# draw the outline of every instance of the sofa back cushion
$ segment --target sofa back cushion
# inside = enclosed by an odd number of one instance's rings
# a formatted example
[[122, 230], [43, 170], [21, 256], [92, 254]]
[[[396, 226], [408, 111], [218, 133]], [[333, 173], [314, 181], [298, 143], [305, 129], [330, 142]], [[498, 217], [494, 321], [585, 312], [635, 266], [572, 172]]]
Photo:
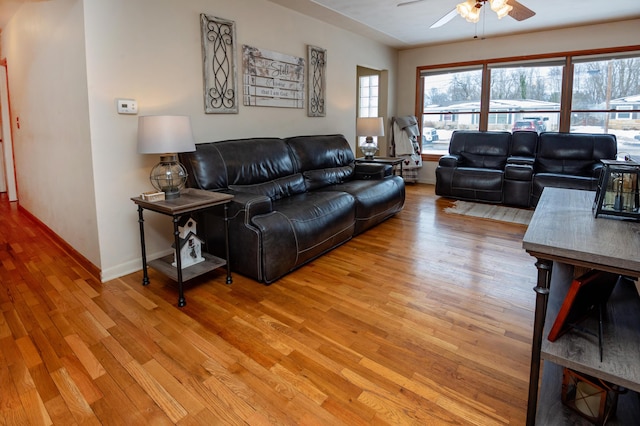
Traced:
[[319, 135], [315, 136], [302, 136], [287, 138], [286, 142], [289, 146], [296, 170], [303, 174], [308, 189], [312, 190], [325, 186], [340, 183], [350, 179], [353, 174], [355, 158], [350, 146], [343, 135]]
[[609, 134], [590, 134], [546, 132], [540, 134], [535, 169], [535, 173], [553, 173], [591, 176], [594, 165], [602, 159], [615, 159], [617, 152], [617, 143], [615, 135]]
[[459, 156], [462, 160], [461, 167], [479, 168], [503, 169], [508, 158], [510, 149], [511, 133], [507, 132], [491, 132], [469, 131], [454, 131], [451, 138], [449, 149], [450, 154]]
[[299, 172], [295, 174], [261, 183], [246, 185], [237, 185], [233, 184], [229, 185], [229, 188], [235, 191], [261, 195], [265, 195], [275, 201], [287, 197], [297, 194], [304, 193], [306, 189], [305, 183], [303, 177]]
[[536, 153], [538, 135], [536, 132], [526, 131], [516, 131], [512, 133], [510, 156], [521, 157], [534, 157]]
[[197, 151], [180, 154], [180, 161], [185, 165], [188, 175], [188, 186], [208, 190], [226, 188], [232, 185], [250, 185], [259, 184], [291, 175], [295, 173], [293, 164], [289, 149], [284, 140], [277, 138], [254, 138], [250, 139], [229, 140], [195, 145]]

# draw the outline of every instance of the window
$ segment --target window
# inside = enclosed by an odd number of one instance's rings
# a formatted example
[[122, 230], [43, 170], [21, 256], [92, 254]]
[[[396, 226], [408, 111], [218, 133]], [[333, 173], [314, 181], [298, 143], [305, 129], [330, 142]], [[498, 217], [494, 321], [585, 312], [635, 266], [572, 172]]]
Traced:
[[[361, 76], [358, 79], [358, 117], [378, 117], [379, 115], [378, 109], [379, 93], [379, 75], [377, 74]], [[365, 136], [358, 136], [358, 146], [362, 145], [365, 141]], [[373, 140], [377, 145], [377, 136], [373, 136]]]
[[618, 142], [618, 152], [630, 154], [635, 160], [640, 160], [640, 54], [636, 53], [625, 55], [611, 55], [593, 56], [575, 59], [572, 95], [571, 122], [571, 132], [601, 133], [608, 133], [615, 134]]
[[[466, 129], [497, 131], [527, 130], [536, 132], [553, 131], [615, 134], [618, 141], [618, 151], [630, 154], [635, 160], [640, 160], [640, 51], [638, 45], [621, 52], [609, 51], [595, 55], [575, 53], [561, 57], [541, 57], [537, 59], [518, 60], [500, 59], [464, 65], [420, 69], [419, 87], [422, 87], [423, 107], [418, 113], [422, 118], [424, 132], [428, 133], [435, 129], [438, 136], [429, 141], [422, 138], [422, 153], [440, 155], [447, 153], [451, 132]], [[569, 93], [563, 92], [563, 88], [572, 88]]]
[[370, 75], [359, 77], [359, 117], [378, 117], [378, 101], [379, 79], [378, 75]]
[[[447, 150], [452, 131], [458, 129], [464, 129], [477, 130], [479, 125], [479, 118], [482, 81], [482, 70], [479, 66], [471, 69], [440, 70], [432, 72], [427, 72], [422, 76], [424, 90], [422, 122], [422, 154], [428, 154]], [[436, 137], [429, 136], [435, 131]]]
[[490, 65], [490, 93], [488, 130], [499, 131], [529, 130], [538, 132], [547, 131], [558, 131], [562, 81], [564, 65], [563, 61], [547, 62], [531, 62], [508, 64]]

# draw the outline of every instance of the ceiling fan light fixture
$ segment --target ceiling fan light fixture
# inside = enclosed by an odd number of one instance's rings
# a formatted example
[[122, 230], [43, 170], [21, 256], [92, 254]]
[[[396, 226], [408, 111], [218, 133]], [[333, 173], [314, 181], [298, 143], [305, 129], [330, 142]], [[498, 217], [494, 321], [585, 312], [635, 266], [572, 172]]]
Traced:
[[509, 14], [513, 7], [506, 2], [509, 0], [490, 0], [490, 4], [491, 8], [497, 15], [499, 19], [501, 19]]
[[469, 22], [474, 22], [470, 19], [474, 19], [475, 16], [479, 17], [478, 9], [476, 7], [476, 0], [467, 0], [463, 2], [456, 5], [456, 9], [458, 14]]
[[480, 20], [480, 8], [488, 1], [490, 4], [491, 8], [497, 15], [499, 19], [501, 19], [509, 14], [513, 10], [513, 6], [509, 5], [507, 0], [467, 0], [456, 5], [456, 10], [458, 14], [469, 22], [476, 23]]

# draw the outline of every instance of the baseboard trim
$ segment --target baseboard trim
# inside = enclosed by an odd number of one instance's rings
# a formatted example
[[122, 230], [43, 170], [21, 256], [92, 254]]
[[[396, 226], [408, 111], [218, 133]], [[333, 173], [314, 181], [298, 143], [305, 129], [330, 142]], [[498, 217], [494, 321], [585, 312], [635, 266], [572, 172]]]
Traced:
[[41, 221], [18, 203], [18, 210], [33, 222], [57, 245], [66, 252], [84, 269], [94, 278], [99, 282], [102, 282], [101, 277], [101, 270], [82, 255]]

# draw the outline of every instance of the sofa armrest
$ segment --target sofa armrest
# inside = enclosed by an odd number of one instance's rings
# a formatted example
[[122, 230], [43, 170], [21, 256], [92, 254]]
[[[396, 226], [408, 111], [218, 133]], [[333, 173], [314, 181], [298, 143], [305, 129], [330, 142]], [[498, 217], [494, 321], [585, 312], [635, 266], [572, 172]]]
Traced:
[[251, 224], [251, 219], [255, 216], [269, 213], [273, 210], [272, 206], [272, 202], [270, 198], [266, 196], [238, 191], [227, 191], [231, 194], [235, 196], [234, 197], [229, 204], [228, 216], [230, 220], [237, 219], [241, 219], [246, 224]]
[[535, 159], [534, 157], [518, 156], [511, 156], [507, 158], [507, 164], [528, 165], [533, 166]]
[[599, 178], [604, 168], [604, 166], [602, 162], [598, 161], [592, 165], [591, 174], [591, 176], [595, 179], [599, 179]]
[[354, 178], [359, 180], [368, 179], [366, 180], [375, 179], [380, 179], [392, 175], [393, 170], [393, 166], [388, 164], [372, 163], [356, 163], [354, 170]]
[[456, 167], [460, 166], [461, 161], [461, 157], [458, 155], [453, 155], [449, 154], [451, 155], [446, 155], [441, 157], [438, 164], [441, 167]]

